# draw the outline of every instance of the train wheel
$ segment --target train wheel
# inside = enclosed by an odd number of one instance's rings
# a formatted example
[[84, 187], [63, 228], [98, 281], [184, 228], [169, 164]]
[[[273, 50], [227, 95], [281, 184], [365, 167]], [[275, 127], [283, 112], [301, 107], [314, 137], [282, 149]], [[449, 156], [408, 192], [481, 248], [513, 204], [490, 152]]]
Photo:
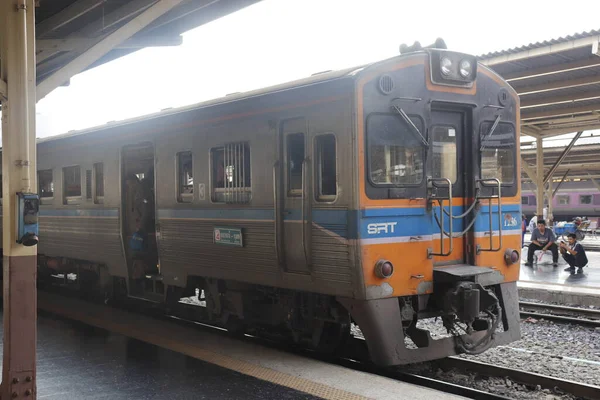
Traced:
[[339, 349], [343, 348], [350, 336], [350, 324], [336, 323], [322, 321], [318, 320], [313, 333], [312, 342], [313, 346], [317, 351], [328, 354], [335, 354]]

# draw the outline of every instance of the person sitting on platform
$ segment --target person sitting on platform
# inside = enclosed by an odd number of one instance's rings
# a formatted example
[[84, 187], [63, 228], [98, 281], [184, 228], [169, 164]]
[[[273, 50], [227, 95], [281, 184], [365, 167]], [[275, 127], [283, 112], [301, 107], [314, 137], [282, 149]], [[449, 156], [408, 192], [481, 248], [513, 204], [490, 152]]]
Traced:
[[567, 236], [568, 240], [568, 244], [561, 242], [560, 245], [560, 251], [562, 255], [565, 260], [570, 266], [564, 270], [573, 273], [577, 266], [577, 273], [583, 273], [583, 267], [587, 265], [588, 261], [585, 251], [582, 245], [577, 242], [575, 233], [569, 233]]
[[558, 247], [555, 242], [556, 238], [552, 230], [546, 228], [545, 220], [541, 219], [537, 221], [537, 228], [532, 232], [531, 241], [528, 250], [527, 261], [525, 266], [532, 266], [534, 253], [537, 250], [541, 250], [545, 253], [549, 249], [552, 253], [553, 263], [554, 267], [558, 266]]

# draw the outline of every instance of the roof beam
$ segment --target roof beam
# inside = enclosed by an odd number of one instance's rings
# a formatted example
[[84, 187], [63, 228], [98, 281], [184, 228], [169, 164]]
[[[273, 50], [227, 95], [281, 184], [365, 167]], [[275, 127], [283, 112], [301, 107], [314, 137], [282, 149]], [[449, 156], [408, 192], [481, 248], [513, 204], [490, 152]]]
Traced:
[[566, 95], [563, 95], [551, 97], [546, 97], [534, 99], [526, 100], [528, 99], [521, 99], [520, 104], [521, 110], [528, 109], [534, 107], [545, 106], [555, 104], [563, 103], [580, 101], [592, 99], [600, 98], [600, 89], [595, 91], [588, 91]]
[[600, 182], [599, 184], [587, 170], [586, 172], [589, 176], [591, 181], [598, 190], [600, 191]]
[[523, 95], [542, 92], [554, 90], [558, 90], [576, 87], [598, 84], [600, 83], [600, 76], [594, 76], [590, 77], [586, 77], [574, 79], [566, 80], [559, 80], [536, 85], [532, 85], [519, 87], [513, 87], [519, 95]]
[[559, 126], [555, 128], [547, 129], [543, 129], [540, 134], [545, 138], [548, 138], [576, 132], [580, 130], [588, 131], [593, 130], [600, 129], [600, 121], [597, 119], [596, 123], [592, 123], [583, 125], [562, 127]]
[[536, 127], [528, 126], [521, 126], [520, 128], [521, 132], [521, 135], [525, 135], [530, 136], [536, 138], [540, 137], [541, 129], [536, 129]]
[[164, 0], [135, 0], [128, 2], [119, 8], [104, 17], [93, 22], [77, 33], [83, 36], [96, 36], [100, 33], [107, 33], [120, 23], [140, 14], [154, 4], [159, 3]]
[[546, 75], [556, 74], [569, 71], [600, 66], [600, 58], [596, 56], [593, 56], [586, 59], [577, 61], [551, 65], [543, 67], [526, 70], [502, 75], [504, 79], [510, 82], [525, 79]]
[[48, 77], [37, 86], [37, 101], [43, 98], [56, 88], [65, 82], [73, 76], [79, 73], [109, 52], [117, 46], [125, 41], [141, 30], [157, 18], [164, 14], [182, 2], [184, 0], [160, 0], [153, 5], [124, 25], [112, 33], [67, 64]]
[[535, 187], [535, 182], [537, 181], [537, 177], [536, 173], [533, 169], [533, 167], [528, 164], [525, 160], [522, 160], [521, 165], [523, 170], [532, 181]]
[[524, 126], [533, 125], [530, 127], [534, 128], [538, 128], [541, 130], [546, 128], [535, 126], [535, 125], [540, 123], [552, 125], [559, 124], [573, 124], [581, 122], [585, 122], [594, 121], [600, 119], [600, 114], [591, 114], [587, 115], [575, 117], [571, 117], [557, 118], [541, 122], [539, 121], [523, 121], [522, 124]]
[[[36, 49], [44, 51], [52, 51], [56, 52], [61, 51], [71, 51], [83, 48], [90, 47], [91, 44], [95, 43], [97, 39], [93, 39], [80, 37], [81, 38], [55, 39], [41, 39], [36, 42]], [[119, 49], [136, 49], [148, 47], [177, 46], [182, 44], [182, 37], [178, 35], [179, 36], [159, 37], [148, 37], [132, 38], [120, 44], [115, 48]]]
[[579, 48], [590, 46], [592, 55], [594, 50], [597, 50], [597, 45], [600, 40], [600, 36], [596, 35], [577, 39], [564, 42], [551, 44], [547, 46], [539, 47], [514, 53], [506, 54], [482, 60], [482, 64], [489, 66], [519, 61], [524, 59], [536, 57], [558, 53]]
[[546, 184], [550, 178], [555, 172], [560, 164], [562, 163], [573, 147], [576, 142], [581, 136], [583, 133], [583, 131], [579, 131], [573, 138], [569, 144], [564, 150], [562, 154], [560, 155], [554, 164], [544, 178], [542, 183]]
[[529, 110], [524, 110], [521, 114], [521, 119], [526, 120], [541, 118], [546, 118], [565, 115], [570, 115], [600, 110], [600, 103], [596, 103], [583, 106], [575, 107], [571, 107], [557, 108], [548, 110], [544, 110], [535, 112], [526, 112]]
[[71, 4], [65, 9], [51, 17], [41, 22], [36, 25], [36, 33], [37, 37], [42, 37], [66, 25], [72, 21], [91, 11], [105, 2], [105, 0], [80, 0]]
[[570, 170], [567, 170], [558, 184], [554, 190], [552, 194], [552, 198], [553, 200], [556, 195], [556, 194], [564, 182], [569, 173]]

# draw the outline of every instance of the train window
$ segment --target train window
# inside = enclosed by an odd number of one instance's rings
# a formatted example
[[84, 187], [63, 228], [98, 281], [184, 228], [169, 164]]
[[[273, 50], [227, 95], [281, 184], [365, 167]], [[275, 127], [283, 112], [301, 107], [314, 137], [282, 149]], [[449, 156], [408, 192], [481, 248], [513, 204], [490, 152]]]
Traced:
[[499, 123], [491, 136], [489, 135], [493, 122], [484, 122], [481, 126], [481, 145], [482, 149], [481, 154], [481, 177], [485, 179], [498, 178], [502, 184], [513, 184], [515, 180], [515, 132], [513, 126], [507, 123]]
[[522, 196], [521, 199], [521, 204], [524, 205], [529, 205], [529, 197], [527, 196]]
[[94, 173], [95, 195], [95, 204], [102, 204], [104, 199], [104, 180], [103, 163], [94, 163]]
[[580, 204], [584, 205], [588, 205], [592, 204], [592, 195], [580, 195], [579, 198]]
[[64, 204], [76, 204], [81, 198], [81, 170], [80, 166], [72, 166], [68, 167], [63, 167], [63, 182]]
[[[405, 122], [396, 115], [375, 114], [370, 116], [367, 121], [367, 138], [369, 175], [371, 183], [377, 186], [408, 185], [417, 185], [422, 182], [424, 173], [423, 171], [424, 149], [423, 145]], [[421, 119], [410, 117], [419, 131], [423, 132]]]
[[336, 154], [336, 140], [334, 134], [327, 134], [316, 137], [316, 153], [317, 193], [317, 199], [323, 201], [330, 201], [335, 200], [337, 193]]
[[433, 148], [432, 171], [432, 178], [448, 178], [453, 183], [455, 183], [457, 178], [457, 154], [456, 131], [455, 127], [439, 126], [432, 127], [431, 140]]
[[569, 205], [570, 203], [570, 196], [568, 195], [558, 195], [557, 197], [557, 201], [559, 205]]
[[92, 170], [86, 170], [86, 198], [87, 200], [91, 200], [92, 198]]
[[600, 205], [600, 195], [596, 194], [594, 194], [593, 197], [593, 205]]
[[534, 207], [537, 203], [536, 202], [536, 197], [534, 195], [530, 195], [529, 198], [529, 205], [534, 205]]
[[287, 143], [287, 160], [288, 182], [288, 196], [300, 196], [302, 193], [302, 181], [303, 163], [305, 159], [305, 146], [304, 133], [296, 133], [287, 135], [286, 139]]
[[178, 202], [189, 203], [193, 201], [193, 191], [194, 187], [193, 178], [193, 164], [192, 153], [189, 151], [177, 153], [178, 183]]
[[251, 196], [251, 169], [250, 150], [249, 143], [231, 143], [221, 147], [211, 149], [212, 181], [212, 201], [233, 204], [238, 204], [249, 203]]
[[51, 170], [42, 170], [38, 172], [38, 190], [41, 204], [47, 204], [51, 203], [54, 196], [53, 171]]

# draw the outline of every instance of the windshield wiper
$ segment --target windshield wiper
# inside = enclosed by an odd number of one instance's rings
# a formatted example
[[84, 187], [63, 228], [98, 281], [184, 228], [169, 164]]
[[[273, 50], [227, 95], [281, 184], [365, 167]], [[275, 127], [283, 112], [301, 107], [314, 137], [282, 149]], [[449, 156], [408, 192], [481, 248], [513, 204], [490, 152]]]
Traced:
[[429, 143], [416, 126], [404, 111], [403, 109], [395, 105], [391, 107], [402, 117], [402, 118], [409, 126], [414, 134], [418, 135], [422, 143], [425, 147], [429, 148]]
[[501, 115], [498, 115], [493, 124], [490, 130], [487, 135], [486, 135], [482, 141], [480, 149], [480, 152], [484, 150], [485, 146], [486, 148], [485, 142], [490, 139], [498, 125], [501, 117]]

